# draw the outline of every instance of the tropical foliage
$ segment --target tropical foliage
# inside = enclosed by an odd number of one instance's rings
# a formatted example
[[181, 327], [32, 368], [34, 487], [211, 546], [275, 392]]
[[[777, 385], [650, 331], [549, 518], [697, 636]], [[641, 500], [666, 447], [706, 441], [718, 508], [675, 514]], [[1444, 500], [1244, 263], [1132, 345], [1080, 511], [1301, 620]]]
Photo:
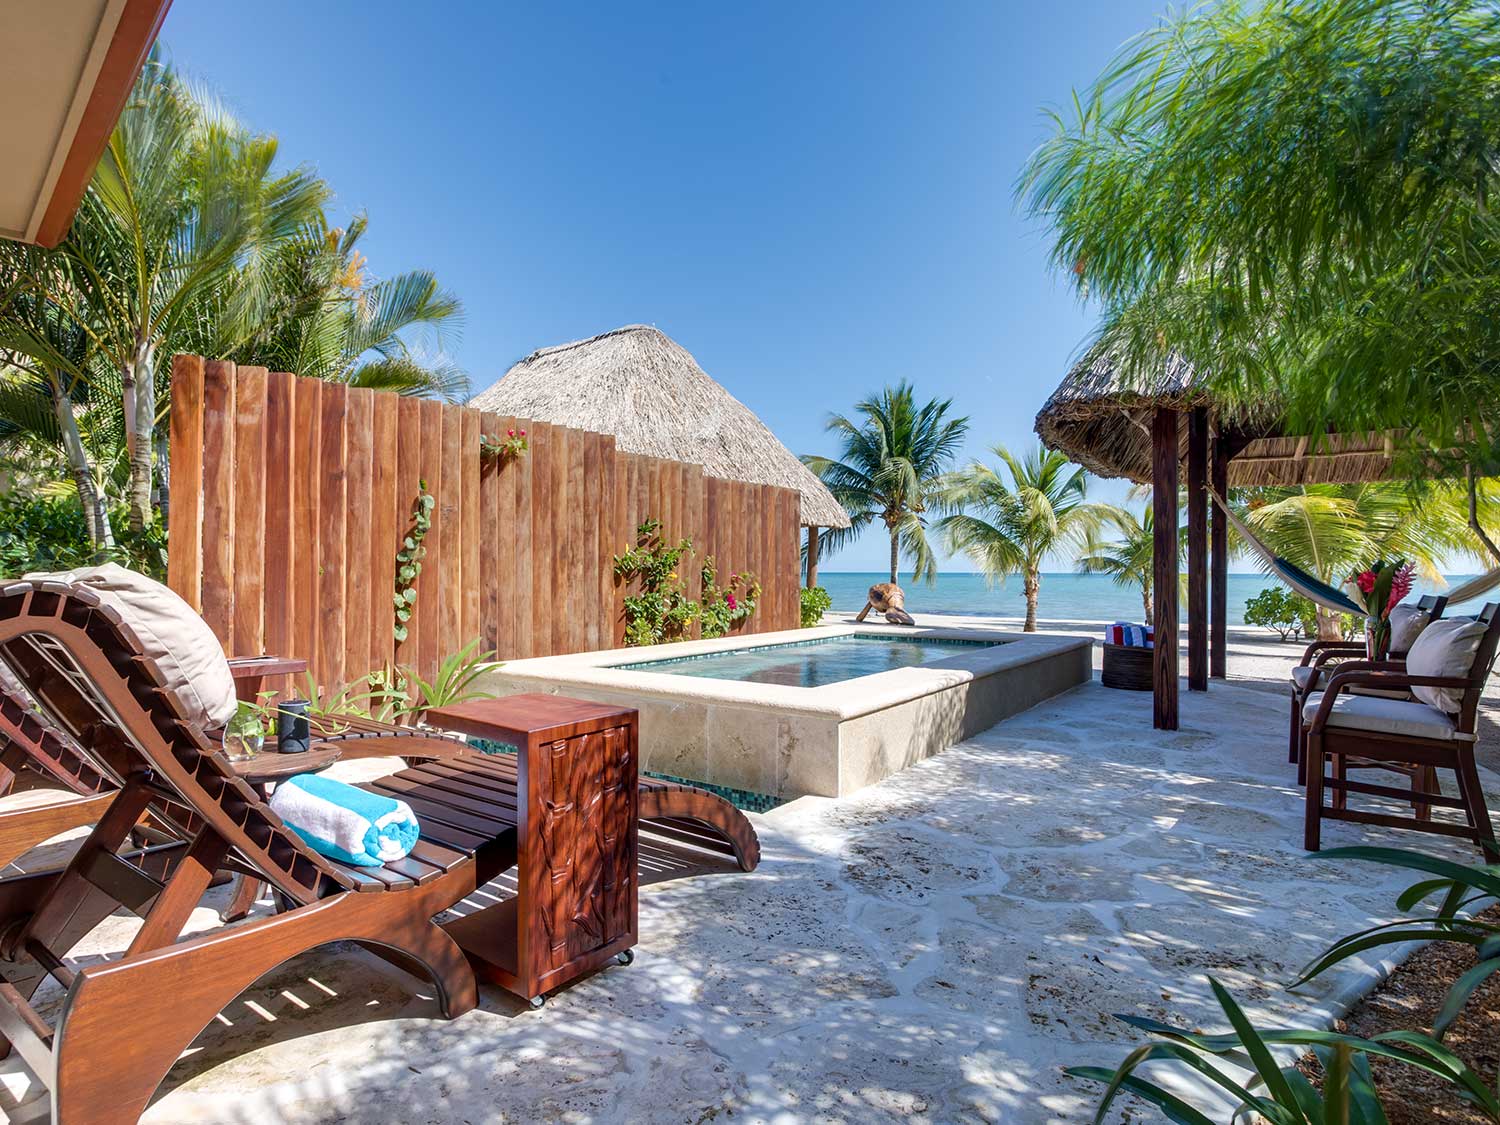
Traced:
[[802, 460], [825, 484], [851, 517], [851, 528], [825, 530], [820, 537], [820, 551], [835, 552], [878, 521], [890, 537], [889, 581], [897, 583], [901, 558], [911, 563], [914, 580], [934, 582], [938, 568], [927, 534], [929, 515], [943, 510], [952, 483], [946, 478], [968, 431], [968, 418], [951, 416], [951, 400], [932, 399], [918, 406], [912, 385], [904, 381], [856, 404], [857, 420], [835, 413], [827, 423], [827, 430], [837, 436], [841, 447], [837, 459], [805, 455]]
[[169, 512], [165, 425], [171, 355], [191, 352], [408, 393], [460, 395], [467, 385], [462, 373], [442, 362], [426, 362], [415, 346], [458, 323], [459, 304], [422, 271], [381, 280], [369, 277], [356, 245], [366, 226], [362, 216], [341, 230], [326, 219], [330, 188], [308, 168], [279, 169], [276, 138], [251, 131], [154, 54], [120, 117], [68, 236], [55, 251], [0, 242], [0, 435], [10, 457], [28, 467], [16, 485], [68, 479], [77, 493], [95, 557], [109, 557], [121, 532], [117, 508], [136, 539]]
[[832, 597], [823, 586], [802, 587], [799, 593], [800, 601], [800, 623], [803, 628], [811, 628], [820, 624], [823, 616], [832, 605]]
[[1259, 412], [1269, 403], [1288, 413], [1293, 432], [1395, 430], [1412, 458], [1430, 461], [1457, 446], [1460, 461], [1492, 473], [1500, 399], [1493, 393], [1500, 351], [1500, 218], [1491, 205], [1500, 175], [1500, 24], [1487, 0], [1230, 1], [1181, 9], [1127, 45], [1065, 114], [1054, 115], [1055, 134], [1035, 152], [1020, 181], [1020, 194], [1053, 231], [1053, 259], [1104, 312], [1099, 340], [1126, 372], [1147, 380], [1173, 352], [1185, 358], [1223, 400]]
[[[1153, 512], [1149, 503], [1140, 516], [1124, 507], [1112, 507], [1105, 510], [1098, 533], [1090, 537], [1076, 561], [1077, 568], [1084, 573], [1109, 575], [1117, 586], [1138, 588], [1141, 593], [1145, 623], [1152, 621], [1154, 571]], [[1116, 538], [1106, 541], [1100, 537], [1105, 532], [1113, 532]]]
[[942, 519], [940, 526], [949, 550], [966, 555], [989, 579], [998, 581], [1015, 574], [1021, 575], [1026, 606], [1024, 631], [1035, 632], [1043, 560], [1051, 553], [1067, 548], [1084, 549], [1105, 519], [1118, 519], [1118, 510], [1086, 501], [1086, 473], [1058, 452], [1035, 447], [1019, 458], [1001, 445], [993, 447], [1000, 469], [977, 462], [948, 480], [947, 501], [961, 510]]

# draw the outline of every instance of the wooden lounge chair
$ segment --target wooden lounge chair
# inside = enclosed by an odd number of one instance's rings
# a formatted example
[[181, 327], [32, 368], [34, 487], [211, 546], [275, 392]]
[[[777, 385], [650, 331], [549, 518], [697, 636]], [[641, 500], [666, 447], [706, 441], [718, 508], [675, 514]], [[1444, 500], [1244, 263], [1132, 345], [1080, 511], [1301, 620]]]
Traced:
[[[1323, 692], [1310, 694], [1304, 715], [1307, 776], [1305, 846], [1310, 852], [1319, 850], [1322, 820], [1327, 818], [1459, 837], [1477, 843], [1488, 863], [1500, 862], [1500, 853], [1475, 764], [1476, 719], [1479, 700], [1500, 646], [1500, 604], [1491, 603], [1473, 619], [1487, 626], [1466, 676], [1413, 676], [1402, 662], [1354, 660], [1338, 665]], [[1460, 708], [1454, 716], [1419, 701], [1398, 696], [1418, 686], [1462, 691]], [[1418, 815], [1409, 817], [1349, 808], [1348, 796], [1351, 792], [1415, 804]], [[1350, 768], [1380, 768], [1411, 776], [1411, 791], [1350, 779]], [[1430, 819], [1430, 807], [1461, 809], [1467, 822], [1462, 825]], [[1454, 773], [1459, 797], [1441, 794], [1435, 779], [1442, 769]], [[1360, 688], [1380, 689], [1380, 696], [1354, 694]], [[1325, 789], [1333, 794], [1332, 804], [1324, 805]]]
[[[1292, 671], [1290, 679], [1291, 703], [1289, 734], [1289, 761], [1299, 765], [1299, 784], [1305, 783], [1305, 768], [1303, 762], [1303, 709], [1308, 695], [1325, 687], [1330, 674], [1342, 661], [1365, 658], [1367, 650], [1364, 640], [1356, 641], [1317, 641], [1307, 646], [1299, 663]], [[1415, 607], [1427, 613], [1429, 623], [1441, 619], [1449, 598], [1439, 595], [1425, 595], [1418, 600]], [[1404, 659], [1405, 653], [1393, 651], [1388, 654], [1388, 660], [1397, 661]]]
[[[354, 941], [408, 970], [430, 975], [442, 1014], [455, 1018], [477, 1005], [475, 973], [458, 944], [434, 919], [516, 862], [515, 786], [494, 763], [478, 755], [445, 763], [445, 785], [399, 775], [415, 799], [455, 811], [453, 778], [491, 802], [455, 829], [453, 812], [431, 817], [410, 857], [377, 869], [342, 865], [309, 850], [242, 778], [186, 711], [126, 624], [88, 588], [24, 580], [0, 587], [0, 655], [51, 723], [86, 754], [90, 766], [115, 786], [93, 831], [65, 868], [0, 880], [0, 1031], [49, 1089], [56, 1122], [135, 1120], [176, 1058], [216, 1014], [262, 974], [303, 951], [335, 941]], [[267, 882], [275, 892], [281, 912], [179, 941], [181, 930], [217, 871], [224, 869]], [[122, 957], [80, 968], [63, 959], [78, 941], [121, 906], [145, 920]], [[68, 990], [61, 1017], [50, 1027], [29, 1001], [48, 976]], [[604, 862], [613, 888], [634, 882], [635, 833], [629, 833], [627, 865], [613, 851]], [[162, 829], [161, 844], [132, 849], [131, 833], [146, 814]], [[567, 928], [579, 920], [565, 915], [553, 921]]]

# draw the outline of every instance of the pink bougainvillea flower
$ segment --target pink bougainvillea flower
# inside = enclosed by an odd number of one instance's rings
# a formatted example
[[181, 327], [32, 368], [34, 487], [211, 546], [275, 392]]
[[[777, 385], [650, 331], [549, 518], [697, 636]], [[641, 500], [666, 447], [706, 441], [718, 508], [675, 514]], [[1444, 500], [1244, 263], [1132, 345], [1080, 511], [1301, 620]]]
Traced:
[[726, 599], [727, 605], [730, 610], [735, 610], [738, 604], [736, 599], [733, 594], [729, 594]]
[[514, 429], [512, 429], [507, 431], [507, 436], [513, 438], [517, 435]]
[[526, 435], [526, 430], [522, 428], [519, 432], [520, 436], [524, 438]]
[[1368, 594], [1373, 590], [1377, 580], [1373, 571], [1367, 570], [1358, 574], [1355, 580], [1358, 587], [1362, 592]]

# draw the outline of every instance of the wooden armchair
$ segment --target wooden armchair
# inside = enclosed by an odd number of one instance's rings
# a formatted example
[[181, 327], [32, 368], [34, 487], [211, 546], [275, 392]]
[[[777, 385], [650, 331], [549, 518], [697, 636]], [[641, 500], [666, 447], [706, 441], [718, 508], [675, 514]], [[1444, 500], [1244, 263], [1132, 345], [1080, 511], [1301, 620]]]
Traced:
[[[1303, 711], [1307, 695], [1326, 687], [1329, 672], [1347, 660], [1364, 658], [1368, 649], [1363, 641], [1317, 641], [1307, 646], [1299, 663], [1292, 671], [1290, 678], [1291, 700], [1289, 735], [1289, 762], [1298, 763], [1298, 784], [1305, 784], [1305, 766], [1302, 753]], [[1429, 623], [1440, 620], [1448, 602], [1447, 596], [1426, 595], [1417, 600], [1416, 609], [1427, 612]], [[1397, 662], [1404, 659], [1405, 653], [1392, 651], [1387, 658]]]
[[[1475, 620], [1486, 626], [1466, 676], [1416, 676], [1401, 661], [1348, 661], [1334, 669], [1323, 691], [1308, 694], [1304, 709], [1306, 793], [1305, 846], [1310, 852], [1320, 849], [1321, 821], [1326, 818], [1460, 837], [1475, 842], [1489, 862], [1500, 862], [1500, 852], [1476, 768], [1474, 753], [1478, 704], [1500, 646], [1500, 603], [1487, 604]], [[1408, 697], [1413, 687], [1445, 688], [1463, 692], [1459, 709], [1454, 715]], [[1409, 817], [1348, 807], [1351, 792], [1415, 805], [1417, 815]], [[1378, 768], [1411, 776], [1411, 791], [1350, 779], [1349, 768]], [[1462, 810], [1466, 823], [1462, 825], [1431, 819], [1432, 807]], [[1436, 782], [1440, 771], [1453, 772], [1459, 796], [1444, 796]], [[1356, 689], [1375, 689], [1380, 695], [1356, 694]], [[1332, 793], [1331, 803], [1324, 804], [1324, 790]]]

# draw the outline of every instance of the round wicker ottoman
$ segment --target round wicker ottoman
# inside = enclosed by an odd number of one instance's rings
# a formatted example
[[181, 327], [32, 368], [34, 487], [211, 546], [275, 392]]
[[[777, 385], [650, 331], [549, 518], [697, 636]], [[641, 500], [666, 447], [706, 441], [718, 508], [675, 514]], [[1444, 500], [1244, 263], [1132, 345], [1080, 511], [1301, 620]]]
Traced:
[[1104, 647], [1101, 681], [1104, 686], [1124, 690], [1151, 691], [1153, 687], [1154, 649], [1145, 647], [1118, 645], [1106, 643]]

